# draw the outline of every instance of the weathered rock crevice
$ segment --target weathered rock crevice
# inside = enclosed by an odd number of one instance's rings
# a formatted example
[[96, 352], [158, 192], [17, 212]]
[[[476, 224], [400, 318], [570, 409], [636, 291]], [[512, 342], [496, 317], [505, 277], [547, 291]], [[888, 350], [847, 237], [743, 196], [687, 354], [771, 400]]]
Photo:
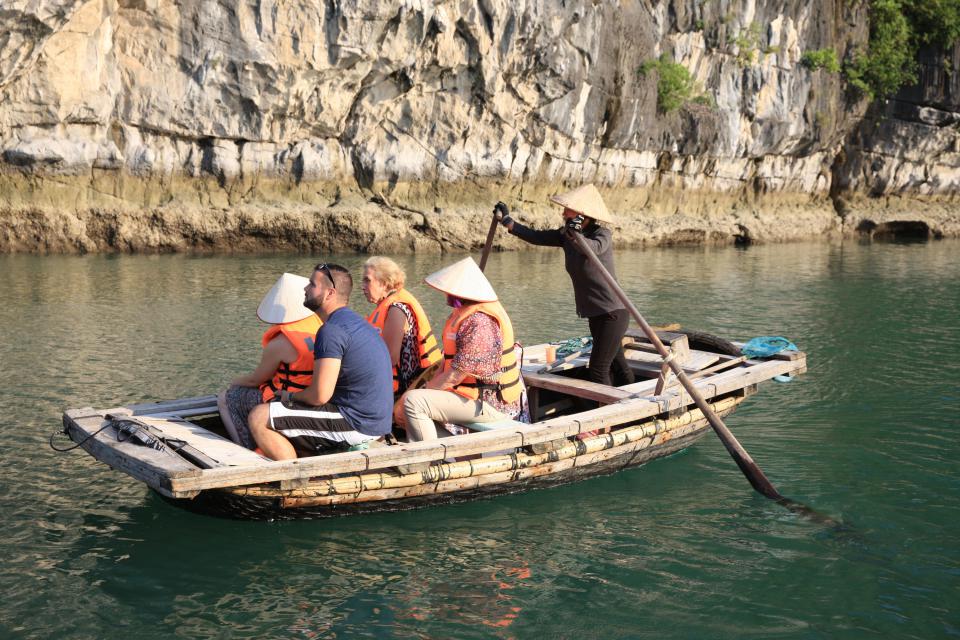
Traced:
[[[356, 250], [389, 252], [466, 250], [482, 243], [493, 202], [504, 199], [526, 223], [544, 226], [557, 222], [547, 195], [582, 182], [597, 182], [618, 219], [616, 236], [623, 245], [775, 242], [840, 234], [958, 236], [960, 229], [955, 200], [960, 181], [959, 53], [923, 52], [918, 85], [873, 108], [851, 96], [839, 74], [801, 65], [803, 53], [832, 47], [842, 59], [867, 40], [866, 4], [842, 0], [600, 1], [484, 0], [465, 3], [431, 0], [301, 4], [263, 0], [226, 4], [192, 0], [11, 0], [0, 13], [6, 38], [0, 39], [0, 251]], [[639, 73], [642, 64], [661, 57], [686, 69], [701, 100], [665, 113], [659, 73]], [[500, 235], [500, 248], [519, 247], [514, 239]]]

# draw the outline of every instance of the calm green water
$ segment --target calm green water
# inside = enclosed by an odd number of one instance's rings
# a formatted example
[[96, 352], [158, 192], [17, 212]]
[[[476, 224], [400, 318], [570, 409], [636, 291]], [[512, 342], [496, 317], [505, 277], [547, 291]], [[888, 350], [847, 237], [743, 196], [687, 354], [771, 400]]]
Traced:
[[[960, 442], [960, 336], [960, 242], [861, 245], [859, 243], [619, 252], [616, 259], [624, 287], [651, 322], [675, 322], [737, 338], [786, 334], [809, 353], [809, 373], [789, 384], [768, 384], [727, 422], [780, 490], [850, 524], [849, 531], [835, 532], [799, 518], [754, 493], [713, 436], [680, 454], [630, 471], [565, 487], [421, 511], [326, 520], [271, 523], [226, 521], [184, 513], [78, 451], [60, 455], [46, 446], [64, 408], [211, 393], [256, 361], [261, 326], [253, 315], [260, 298], [283, 269], [306, 274], [319, 259], [359, 266], [363, 256], [159, 257], [0, 257], [0, 382], [3, 534], [0, 538], [0, 638], [554, 637], [559, 638], [944, 638], [960, 636]], [[559, 252], [494, 254], [488, 272], [527, 343], [587, 332], [576, 318]], [[403, 257], [408, 273], [423, 276], [454, 258]], [[414, 285], [436, 322], [444, 316], [440, 296]], [[357, 292], [354, 306], [369, 309]]]

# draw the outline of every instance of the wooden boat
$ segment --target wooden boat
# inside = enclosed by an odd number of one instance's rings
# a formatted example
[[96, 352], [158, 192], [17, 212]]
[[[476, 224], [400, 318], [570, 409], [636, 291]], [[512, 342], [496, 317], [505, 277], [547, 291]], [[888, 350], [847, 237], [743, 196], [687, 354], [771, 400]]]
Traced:
[[[586, 357], [571, 357], [548, 364], [548, 344], [525, 348], [522, 371], [528, 388], [532, 425], [510, 421], [493, 425], [468, 425], [473, 431], [428, 442], [404, 443], [286, 461], [272, 461], [229, 441], [218, 418], [215, 395], [99, 410], [90, 408], [67, 410], [62, 418], [66, 434], [96, 459], [139, 480], [176, 505], [199, 512], [235, 518], [323, 517], [371, 511], [397, 510], [460, 501], [566, 483], [618, 471], [684, 449], [711, 430], [687, 392], [671, 377], [652, 344], [640, 334], [628, 331], [627, 355], [639, 381], [619, 388], [585, 381]], [[659, 336], [720, 417], [732, 413], [761, 383], [779, 376], [794, 376], [807, 370], [805, 353], [786, 350], [766, 359], [749, 359], [739, 354], [739, 344], [695, 332], [659, 331]], [[401, 473], [397, 465], [432, 462], [424, 471]]]

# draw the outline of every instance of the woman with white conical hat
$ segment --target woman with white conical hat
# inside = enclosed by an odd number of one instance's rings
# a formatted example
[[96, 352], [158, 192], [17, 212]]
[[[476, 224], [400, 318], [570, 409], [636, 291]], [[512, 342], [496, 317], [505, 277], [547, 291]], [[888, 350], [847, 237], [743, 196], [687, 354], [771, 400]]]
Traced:
[[494, 213], [510, 233], [531, 244], [562, 247], [565, 255], [565, 266], [573, 284], [577, 315], [587, 318], [593, 341], [588, 372], [590, 381], [619, 386], [634, 382], [634, 376], [626, 360], [621, 343], [631, 317], [623, 304], [598, 271], [577, 249], [575, 243], [567, 236], [571, 233], [579, 233], [607, 270], [615, 277], [612, 249], [612, 232], [600, 223], [613, 223], [613, 218], [607, 209], [599, 192], [593, 184], [587, 184], [571, 191], [553, 196], [549, 200], [563, 208], [564, 225], [557, 229], [545, 230], [533, 230], [513, 220], [506, 205], [501, 202], [495, 206]]
[[304, 305], [304, 287], [310, 282], [307, 278], [285, 272], [265, 296], [257, 309], [257, 318], [271, 325], [264, 333], [261, 340], [262, 349], [260, 362], [254, 370], [233, 380], [227, 390], [218, 395], [218, 406], [222, 420], [230, 436], [235, 442], [253, 450], [255, 445], [247, 423], [247, 417], [254, 406], [271, 400], [283, 389], [298, 390], [306, 388], [311, 382], [314, 363], [313, 345], [316, 334], [322, 324], [318, 316]]
[[468, 257], [428, 276], [425, 283], [447, 295], [447, 302], [453, 309], [444, 327], [441, 337], [444, 354], [443, 368], [423, 388], [406, 392], [403, 401], [405, 424], [410, 441], [435, 439], [437, 435], [435, 423], [472, 423], [524, 418], [521, 399], [524, 391], [518, 362], [514, 350], [514, 337], [512, 324], [495, 291], [472, 258]]

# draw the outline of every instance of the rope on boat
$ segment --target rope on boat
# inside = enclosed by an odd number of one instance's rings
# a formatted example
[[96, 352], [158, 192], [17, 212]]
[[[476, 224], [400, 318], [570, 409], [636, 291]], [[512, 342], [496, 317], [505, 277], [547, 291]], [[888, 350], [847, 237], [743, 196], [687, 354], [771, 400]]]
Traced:
[[[81, 446], [111, 426], [115, 428], [117, 441], [122, 442], [130, 441], [136, 444], [147, 446], [158, 451], [166, 451], [166, 445], [162, 440], [146, 430], [141, 422], [132, 419], [107, 417], [107, 421], [102, 427], [74, 445], [66, 448], [59, 448], [52, 443], [56, 435], [69, 435], [66, 427], [59, 431], [53, 432], [50, 436], [48, 444], [54, 450], [58, 452], [69, 452]], [[175, 440], [169, 443], [174, 446], [174, 451], [178, 450], [175, 445], [179, 443], [181, 447], [187, 443], [183, 441]]]
[[584, 336], [577, 338], [572, 338], [557, 342], [549, 343], [557, 346], [557, 357], [560, 358], [592, 346], [592, 336]]
[[798, 351], [796, 345], [786, 338], [781, 336], [759, 336], [751, 339], [741, 347], [741, 352], [745, 355], [751, 358], [759, 358], [768, 357], [784, 350], [789, 350]]
[[98, 430], [72, 446], [64, 448], [60, 448], [54, 445], [54, 438], [59, 435], [65, 435], [69, 437], [66, 427], [65, 427], [59, 431], [52, 432], [48, 441], [49, 446], [55, 451], [60, 452], [69, 452], [81, 446], [112, 425], [107, 423]]

